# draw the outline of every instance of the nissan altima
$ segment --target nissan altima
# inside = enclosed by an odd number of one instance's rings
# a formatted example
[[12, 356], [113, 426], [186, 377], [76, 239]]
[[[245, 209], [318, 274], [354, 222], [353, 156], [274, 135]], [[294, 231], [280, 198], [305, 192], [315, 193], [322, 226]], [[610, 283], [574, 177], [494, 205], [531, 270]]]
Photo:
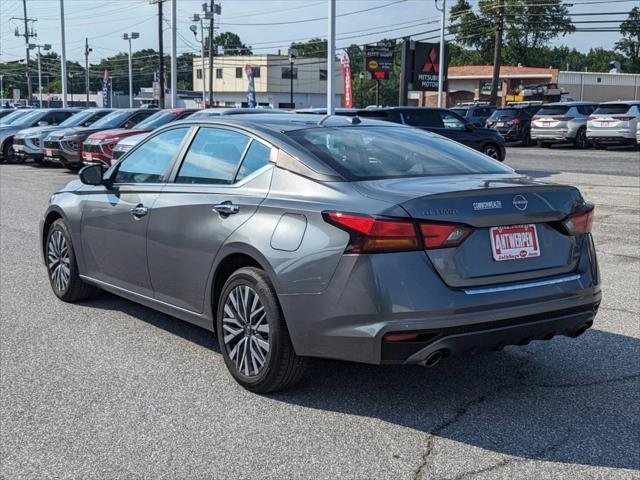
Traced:
[[601, 299], [600, 280], [591, 229], [595, 209], [575, 187], [540, 182], [517, 173], [492, 158], [446, 138], [408, 126], [357, 117], [267, 114], [183, 120], [154, 131], [107, 170], [99, 164], [83, 168], [78, 179], [53, 195], [41, 222], [43, 254], [52, 290], [64, 302], [84, 300], [97, 287], [216, 332], [223, 359], [235, 380], [251, 391], [263, 393], [287, 388], [300, 379], [310, 356], [378, 364], [416, 364], [432, 366], [447, 357], [495, 350], [563, 335], [575, 338], [591, 327]]

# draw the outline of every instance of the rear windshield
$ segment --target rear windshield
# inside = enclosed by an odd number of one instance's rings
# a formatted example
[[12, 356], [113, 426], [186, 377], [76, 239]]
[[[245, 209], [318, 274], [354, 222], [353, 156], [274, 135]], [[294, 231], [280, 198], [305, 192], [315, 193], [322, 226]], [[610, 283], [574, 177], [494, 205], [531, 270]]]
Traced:
[[502, 118], [509, 117], [511, 118], [519, 116], [522, 110], [520, 109], [500, 109], [496, 110], [492, 113], [491, 118]]
[[451, 108], [453, 109], [449, 109], [452, 111], [463, 117], [465, 117], [467, 113], [468, 110], [464, 108]]
[[562, 115], [568, 112], [571, 107], [569, 106], [550, 106], [546, 107], [542, 107], [537, 113], [537, 115]]
[[605, 105], [601, 105], [595, 110], [594, 114], [621, 114], [626, 113], [631, 107], [627, 104], [609, 104]]
[[428, 176], [488, 173], [512, 173], [511, 169], [492, 159], [460, 144], [439, 136], [435, 136], [417, 129], [389, 126], [361, 127], [329, 127], [305, 129], [291, 131], [286, 134], [296, 141], [339, 173], [349, 180], [367, 180], [371, 179]]

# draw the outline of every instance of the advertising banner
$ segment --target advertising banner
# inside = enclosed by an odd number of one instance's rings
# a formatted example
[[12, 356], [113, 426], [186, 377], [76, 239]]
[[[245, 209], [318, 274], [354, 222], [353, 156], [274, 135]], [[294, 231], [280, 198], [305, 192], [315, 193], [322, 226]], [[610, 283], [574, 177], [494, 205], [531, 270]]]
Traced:
[[[438, 91], [439, 75], [439, 55], [440, 43], [426, 43], [416, 42], [415, 47], [413, 75], [413, 90], [424, 91]], [[445, 44], [443, 83], [444, 81], [443, 90], [446, 91], [448, 63], [448, 49]]]
[[253, 69], [249, 64], [246, 64], [244, 68], [246, 74], [248, 79], [247, 102], [249, 108], [255, 108], [257, 104], [256, 102], [255, 89]]
[[109, 93], [109, 74], [107, 69], [105, 69], [103, 75], [102, 89], [103, 103], [103, 107], [111, 107], [111, 101]]
[[365, 45], [364, 55], [365, 57], [365, 67], [370, 79], [381, 80], [388, 79], [393, 67], [394, 48], [383, 45]]
[[350, 58], [346, 52], [342, 55], [341, 60], [342, 70], [344, 82], [344, 108], [353, 108], [352, 91], [352, 80], [351, 75]]

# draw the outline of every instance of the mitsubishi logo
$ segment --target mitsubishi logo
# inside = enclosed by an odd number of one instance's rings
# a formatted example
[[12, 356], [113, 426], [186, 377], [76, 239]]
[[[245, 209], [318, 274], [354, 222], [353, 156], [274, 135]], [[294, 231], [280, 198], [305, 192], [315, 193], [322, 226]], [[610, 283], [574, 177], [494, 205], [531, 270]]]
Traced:
[[515, 208], [521, 211], [527, 210], [526, 209], [528, 205], [528, 200], [522, 195], [515, 195], [513, 199], [513, 204]]
[[440, 72], [439, 71], [439, 63], [437, 60], [438, 55], [435, 48], [431, 48], [430, 53], [429, 51], [427, 62], [423, 65], [422, 72], [427, 73], [431, 72], [432, 70], [436, 73]]

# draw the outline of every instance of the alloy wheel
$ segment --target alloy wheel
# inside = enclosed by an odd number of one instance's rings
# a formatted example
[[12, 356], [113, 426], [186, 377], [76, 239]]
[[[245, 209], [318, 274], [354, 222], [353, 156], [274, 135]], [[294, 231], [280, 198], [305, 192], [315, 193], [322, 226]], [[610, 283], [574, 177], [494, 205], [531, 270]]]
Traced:
[[65, 292], [68, 287], [71, 273], [70, 268], [70, 252], [65, 237], [61, 231], [55, 230], [51, 235], [49, 239], [47, 251], [48, 262], [48, 266], [50, 277], [56, 289], [60, 292]]
[[489, 145], [484, 148], [483, 151], [484, 154], [494, 159], [499, 160], [499, 154], [497, 148], [493, 146]]
[[247, 285], [240, 285], [231, 290], [225, 301], [221, 333], [228, 356], [239, 372], [248, 377], [258, 376], [265, 366], [269, 352], [269, 325], [266, 312], [258, 294], [254, 289]]
[[587, 141], [586, 132], [582, 129], [577, 132], [576, 141], [576, 145], [578, 149], [582, 149], [586, 148], [587, 144]]

